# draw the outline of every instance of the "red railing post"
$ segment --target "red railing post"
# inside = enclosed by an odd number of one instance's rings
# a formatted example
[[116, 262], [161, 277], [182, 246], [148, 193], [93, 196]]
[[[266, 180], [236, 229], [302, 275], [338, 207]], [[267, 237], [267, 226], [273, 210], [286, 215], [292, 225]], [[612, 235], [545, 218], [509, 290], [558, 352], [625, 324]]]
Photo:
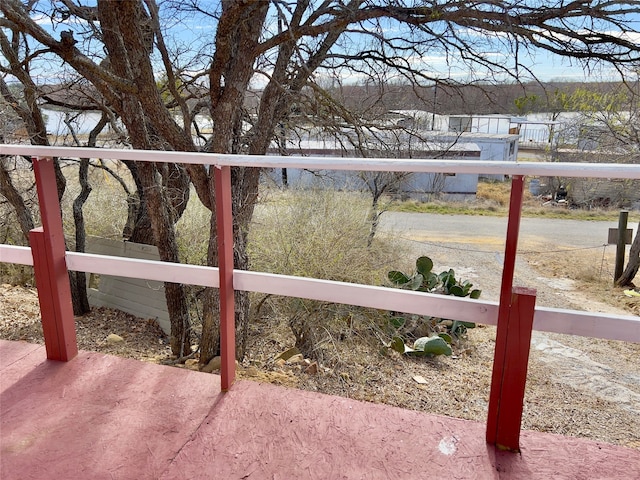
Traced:
[[496, 346], [494, 354], [494, 359], [491, 388], [488, 409], [487, 432], [486, 438], [489, 443], [496, 444], [499, 411], [502, 406], [500, 401], [501, 395], [504, 364], [504, 357], [506, 346], [513, 290], [513, 279], [514, 275], [521, 214], [522, 203], [524, 192], [524, 176], [517, 175], [512, 177], [508, 222], [506, 236], [505, 249], [497, 327]]
[[505, 251], [500, 296], [498, 325], [501, 318], [507, 318], [511, 298], [515, 268], [522, 204], [524, 192], [524, 176], [513, 176], [511, 186], [509, 210], [505, 246]]
[[502, 330], [497, 334], [493, 369], [494, 375], [491, 387], [491, 399], [496, 407], [490, 409], [487, 426], [487, 441], [501, 449], [519, 452], [519, 441], [531, 339], [536, 297], [536, 290], [519, 287], [514, 287], [507, 325], [502, 324]]
[[32, 230], [29, 235], [34, 263], [34, 272], [38, 293], [47, 358], [51, 360], [68, 361], [75, 357], [78, 352], [69, 278], [65, 256], [65, 242], [53, 160], [49, 158], [33, 158], [33, 165], [36, 181], [42, 225], [44, 226]]
[[235, 380], [235, 313], [233, 275], [234, 264], [233, 251], [233, 229], [231, 183], [231, 171], [229, 166], [214, 167], [214, 175], [216, 210], [217, 237], [219, 265], [220, 323], [221, 375], [221, 391], [228, 391]]

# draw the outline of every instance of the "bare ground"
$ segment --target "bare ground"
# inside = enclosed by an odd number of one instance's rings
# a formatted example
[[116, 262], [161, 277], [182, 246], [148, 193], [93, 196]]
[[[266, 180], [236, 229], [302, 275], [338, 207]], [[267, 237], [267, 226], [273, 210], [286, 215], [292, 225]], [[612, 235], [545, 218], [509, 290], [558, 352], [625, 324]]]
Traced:
[[[486, 418], [495, 336], [495, 328], [481, 326], [468, 332], [467, 339], [457, 345], [453, 357], [407, 358], [383, 350], [365, 317], [359, 317], [344, 326], [340, 336], [328, 336], [325, 340], [332, 354], [325, 358], [325, 364], [314, 364], [313, 359], [298, 358], [285, 362], [276, 356], [293, 346], [294, 341], [286, 321], [266, 317], [255, 322], [250, 333], [250, 353], [240, 366], [239, 377], [462, 418], [482, 421]], [[638, 367], [640, 344], [534, 332], [522, 428], [588, 438], [640, 449], [640, 374]], [[537, 287], [541, 305], [563, 308], [576, 308], [634, 315], [640, 313], [640, 301], [625, 298], [620, 290], [605, 287], [564, 278], [570, 265], [579, 269], [581, 260], [593, 266], [593, 253], [585, 257], [565, 254], [555, 260], [537, 255], [524, 256], [526, 260], [518, 265], [516, 283]], [[154, 321], [139, 319], [123, 313], [100, 308], [76, 320], [79, 348], [166, 364], [172, 361], [166, 338]], [[0, 288], [0, 338], [42, 343], [36, 289], [3, 284]], [[464, 259], [465, 267], [451, 265], [448, 249], [429, 246], [429, 253], [440, 267], [459, 267], [461, 274], [483, 288], [483, 298], [496, 299], [500, 278], [491, 264], [499, 264], [491, 247], [480, 256], [479, 263], [470, 262], [467, 254]], [[107, 340], [109, 334], [118, 334], [124, 341], [115, 344]], [[197, 368], [197, 360], [193, 358], [180, 368]], [[417, 383], [416, 377], [422, 377], [427, 383]]]

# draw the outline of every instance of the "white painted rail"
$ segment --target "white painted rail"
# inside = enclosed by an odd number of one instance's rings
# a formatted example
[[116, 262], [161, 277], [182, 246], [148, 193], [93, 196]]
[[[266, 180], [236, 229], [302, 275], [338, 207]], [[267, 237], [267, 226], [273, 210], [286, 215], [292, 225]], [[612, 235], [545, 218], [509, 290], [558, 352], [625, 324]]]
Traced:
[[568, 177], [640, 179], [640, 165], [630, 164], [564, 163], [530, 162], [510, 162], [440, 159], [436, 160], [422, 159], [348, 158], [325, 157], [232, 155], [190, 152], [185, 152], [58, 147], [0, 144], [0, 155], [11, 155], [78, 158], [93, 158], [140, 161], [167, 162], [221, 166], [234, 166], [280, 168], [298, 168], [334, 170], [382, 171], [430, 172], [437, 173], [475, 173], [534, 176], [563, 176]]
[[131, 258], [72, 252], [66, 252], [66, 258], [67, 268], [70, 270], [79, 271], [130, 278], [139, 278], [147, 280], [196, 285], [219, 288], [218, 267], [210, 267]]
[[[201, 153], [30, 146], [26, 145], [0, 145], [0, 155], [45, 156], [73, 158], [87, 157], [92, 158], [184, 163], [222, 166], [275, 167], [344, 170], [438, 172], [465, 173], [495, 173], [511, 175], [524, 175], [640, 179], [640, 165], [513, 162], [492, 162], [453, 160], [377, 159], [309, 157], [273, 157], [208, 154]], [[490, 325], [497, 324], [498, 303], [422, 293], [390, 288], [248, 271], [234, 270], [234, 289], [332, 302], [372, 308], [441, 317]], [[65, 255], [69, 270], [144, 279], [205, 286], [219, 288], [218, 268], [69, 252]], [[634, 342], [640, 342], [640, 317], [589, 313], [578, 311], [536, 307], [534, 319], [534, 329], [544, 331]], [[0, 262], [32, 265], [31, 250], [27, 247], [0, 245]]]
[[31, 249], [27, 247], [0, 244], [0, 262], [33, 266], [33, 261]]
[[[497, 325], [498, 302], [476, 300], [389, 288], [310, 278], [237, 270], [234, 273], [234, 288], [239, 290], [345, 304], [411, 314], [431, 316], [490, 325]], [[218, 271], [217, 267], [208, 267], [78, 253], [68, 252], [67, 265], [69, 269], [102, 274], [219, 288]], [[570, 310], [536, 307], [534, 322], [534, 330], [633, 342], [640, 342], [640, 317], [590, 313]]]
[[[234, 270], [234, 287], [239, 290], [346, 304], [385, 310], [447, 318], [490, 325], [497, 325], [498, 302], [494, 302], [408, 291], [390, 288], [308, 278], [238, 270]], [[218, 268], [100, 255], [68, 252], [66, 256], [67, 266], [70, 270], [100, 274], [203, 286], [219, 288]], [[640, 342], [640, 317], [592, 313], [542, 307], [535, 307], [534, 330], [633, 342]], [[0, 262], [33, 265], [30, 248], [4, 245], [0, 245]]]

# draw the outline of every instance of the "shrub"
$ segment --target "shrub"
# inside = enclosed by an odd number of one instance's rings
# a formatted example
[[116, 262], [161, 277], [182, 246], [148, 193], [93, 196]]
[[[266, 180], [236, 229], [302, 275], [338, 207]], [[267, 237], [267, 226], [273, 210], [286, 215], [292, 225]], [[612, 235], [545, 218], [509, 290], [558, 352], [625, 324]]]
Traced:
[[[397, 247], [376, 238], [371, 247], [367, 247], [369, 228], [367, 217], [369, 202], [368, 197], [357, 194], [332, 191], [290, 191], [273, 195], [269, 202], [258, 205], [249, 237], [249, 252], [253, 270], [282, 274], [375, 285], [381, 285], [390, 266], [397, 263], [401, 253]], [[336, 339], [341, 339], [352, 333], [356, 324], [362, 325], [364, 329], [375, 328], [376, 317], [380, 317], [380, 313], [355, 307], [302, 299], [273, 297], [268, 302], [273, 314], [286, 320], [296, 340], [296, 346], [306, 355], [328, 362], [328, 346]]]

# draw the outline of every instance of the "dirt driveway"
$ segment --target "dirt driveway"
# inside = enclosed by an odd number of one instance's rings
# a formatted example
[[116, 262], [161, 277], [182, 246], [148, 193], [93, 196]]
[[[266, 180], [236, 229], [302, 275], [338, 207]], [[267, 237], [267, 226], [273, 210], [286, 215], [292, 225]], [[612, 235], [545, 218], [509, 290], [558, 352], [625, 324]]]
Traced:
[[[506, 218], [476, 216], [386, 212], [381, 219], [380, 228], [382, 234], [393, 234], [393, 239], [401, 239], [414, 257], [426, 255], [433, 259], [436, 269], [445, 270], [451, 268], [463, 278], [468, 279], [483, 290], [482, 299], [498, 301], [499, 297], [505, 242]], [[521, 225], [514, 285], [535, 288], [537, 292], [537, 306], [629, 315], [626, 311], [608, 305], [582, 294], [575, 286], [575, 280], [568, 277], [562, 278], [531, 267], [540, 257], [564, 251], [579, 250], [593, 256], [596, 267], [601, 267], [598, 261], [603, 254], [615, 252], [615, 245], [605, 246], [608, 228], [617, 226], [610, 222], [601, 222], [532, 218], [524, 218]], [[605, 274], [614, 267], [606, 263]]]

